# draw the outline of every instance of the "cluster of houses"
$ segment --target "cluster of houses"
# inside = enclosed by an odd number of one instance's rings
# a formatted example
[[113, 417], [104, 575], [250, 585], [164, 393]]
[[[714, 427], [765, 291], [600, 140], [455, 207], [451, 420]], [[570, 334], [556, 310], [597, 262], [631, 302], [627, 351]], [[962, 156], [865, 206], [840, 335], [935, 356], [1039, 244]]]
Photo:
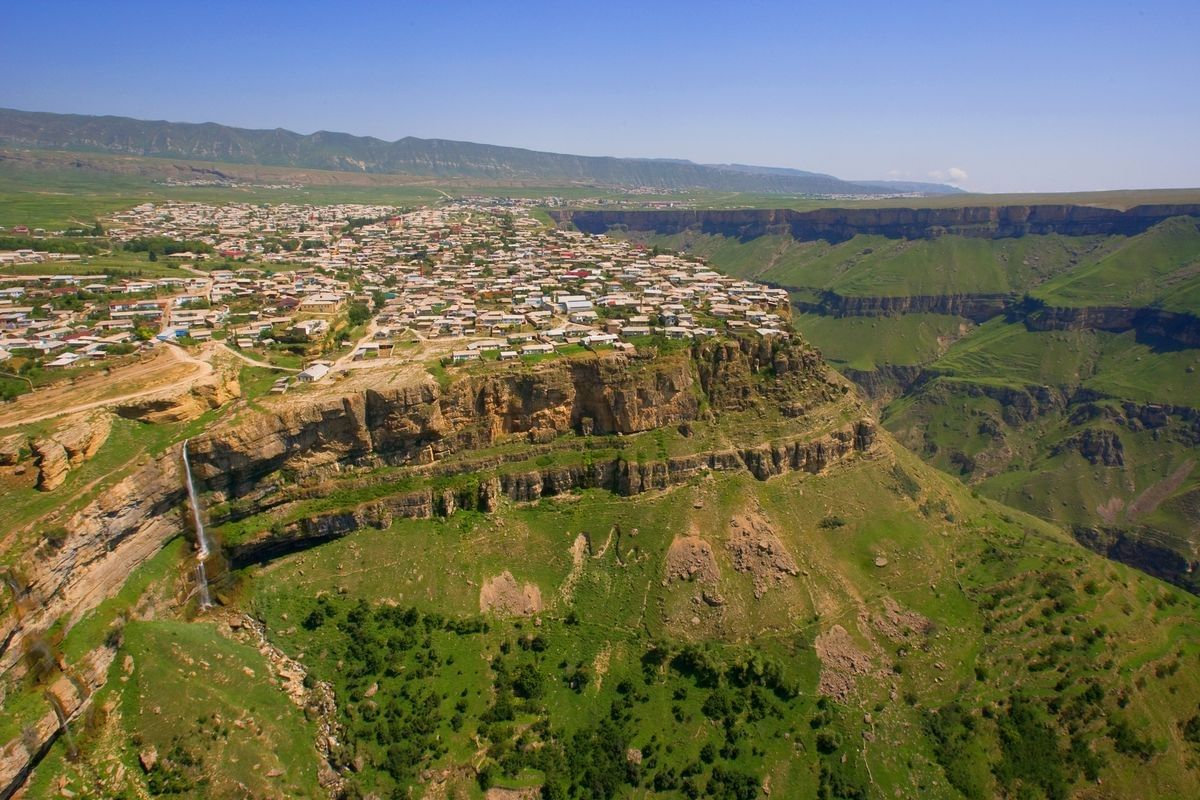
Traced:
[[376, 318], [376, 336], [385, 340], [398, 332], [413, 332], [422, 339], [464, 339], [464, 345], [452, 353], [452, 361], [468, 361], [494, 351], [500, 359], [547, 354], [564, 344], [629, 347], [645, 336], [690, 339], [740, 331], [766, 336], [786, 336], [787, 292], [719, 274], [701, 260], [651, 251], [631, 242], [544, 227], [531, 217], [481, 202], [464, 201], [403, 215], [389, 239], [409, 257], [382, 269], [365, 269], [362, 274], [363, 285], [387, 290]]
[[[549, 355], [566, 346], [630, 348], [647, 336], [687, 340], [739, 332], [762, 336], [787, 336], [787, 292], [718, 273], [700, 259], [649, 250], [640, 244], [545, 226], [527, 211], [528, 202], [470, 198], [405, 212], [382, 206], [350, 205], [326, 206], [174, 203], [141, 205], [108, 219], [108, 235], [119, 242], [141, 237], [200, 242], [222, 260], [206, 260], [196, 253], [172, 253], [182, 269], [171, 276], [139, 279], [78, 275], [21, 276], [18, 262], [0, 273], [0, 361], [15, 351], [46, 356], [45, 366], [68, 366], [82, 359], [101, 359], [112, 345], [143, 339], [148, 328], [156, 338], [204, 341], [218, 335], [237, 347], [253, 347], [286, 335], [290, 341], [322, 341], [350, 304], [362, 304], [373, 313], [366, 337], [355, 344], [353, 359], [394, 354], [397, 341], [446, 341], [453, 362]], [[319, 380], [329, 373], [332, 362], [313, 362], [301, 380]], [[71, 294], [83, 302], [54, 302]]]

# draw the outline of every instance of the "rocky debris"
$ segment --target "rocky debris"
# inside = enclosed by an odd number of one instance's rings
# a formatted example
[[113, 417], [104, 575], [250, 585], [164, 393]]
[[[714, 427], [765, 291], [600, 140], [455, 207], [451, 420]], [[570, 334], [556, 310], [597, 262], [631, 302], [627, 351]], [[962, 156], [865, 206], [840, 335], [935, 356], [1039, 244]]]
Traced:
[[842, 625], [834, 625], [830, 630], [818, 636], [815, 642], [815, 649], [822, 666], [819, 678], [818, 689], [819, 693], [843, 701], [854, 691], [856, 676], [868, 673], [871, 668], [871, 658], [858, 647]]
[[485, 581], [480, 590], [480, 612], [488, 612], [502, 616], [531, 616], [541, 611], [543, 606], [539, 587], [531, 583], [519, 584], [509, 571], [506, 571]]
[[916, 612], [902, 607], [893, 599], [886, 596], [883, 600], [884, 611], [882, 615], [871, 615], [871, 622], [878, 631], [892, 640], [898, 642], [907, 642], [915, 635], [923, 637], [932, 632], [933, 624], [928, 618]]
[[27, 441], [27, 437], [23, 434], [18, 433], [0, 437], [0, 466], [14, 466], [18, 464], [21, 459], [22, 451], [26, 445]]
[[676, 536], [668, 550], [666, 558], [666, 582], [673, 582], [679, 580], [715, 584], [719, 577], [719, 570], [710, 544], [696, 535]]
[[720, 607], [726, 604], [726, 600], [719, 592], [714, 589], [706, 589], [701, 592], [701, 598], [704, 603], [712, 607]]
[[782, 583], [785, 577], [799, 575], [799, 569], [795, 561], [774, 531], [769, 521], [760, 510], [754, 509], [740, 515], [735, 515], [729, 520], [727, 546], [731, 553], [734, 569], [739, 572], [751, 574], [753, 580], [756, 599], [760, 599], [771, 585]]
[[493, 787], [488, 789], [484, 795], [485, 800], [536, 800], [542, 796], [540, 787], [534, 787], [519, 789], [514, 789]]

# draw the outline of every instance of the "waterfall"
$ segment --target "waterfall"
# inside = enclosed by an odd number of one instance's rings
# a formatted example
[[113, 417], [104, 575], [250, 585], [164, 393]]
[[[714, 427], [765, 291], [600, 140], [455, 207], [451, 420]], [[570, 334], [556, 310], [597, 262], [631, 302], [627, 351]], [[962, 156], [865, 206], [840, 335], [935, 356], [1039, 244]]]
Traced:
[[210, 553], [209, 543], [202, 519], [198, 497], [195, 488], [188, 455], [188, 440], [184, 440], [182, 450], [182, 456], [185, 472], [186, 486], [195, 526], [198, 544], [197, 563], [195, 572], [198, 586], [200, 609], [209, 608], [212, 604], [206, 572], [205, 561]]

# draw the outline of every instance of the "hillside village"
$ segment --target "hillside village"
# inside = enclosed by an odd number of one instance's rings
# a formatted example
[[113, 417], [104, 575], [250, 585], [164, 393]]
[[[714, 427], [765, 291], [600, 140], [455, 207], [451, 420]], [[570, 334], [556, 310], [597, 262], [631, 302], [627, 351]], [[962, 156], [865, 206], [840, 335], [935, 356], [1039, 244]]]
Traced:
[[[191, 345], [213, 339], [274, 364], [295, 367], [300, 381], [314, 381], [374, 359], [402, 358], [401, 347], [434, 343], [447, 364], [486, 359], [542, 358], [571, 347], [628, 349], [655, 336], [680, 341], [729, 333], [787, 337], [787, 292], [719, 274], [699, 259], [649, 251], [637, 244], [548, 227], [533, 217], [526, 202], [468, 199], [411, 211], [364, 205], [143, 204], [106, 220], [106, 237], [111, 248], [149, 247], [156, 274], [74, 274], [69, 269], [81, 256], [30, 247], [0, 253], [0, 359], [25, 370], [74, 368], [168, 343]], [[63, 262], [61, 274], [22, 274], [23, 265]]]

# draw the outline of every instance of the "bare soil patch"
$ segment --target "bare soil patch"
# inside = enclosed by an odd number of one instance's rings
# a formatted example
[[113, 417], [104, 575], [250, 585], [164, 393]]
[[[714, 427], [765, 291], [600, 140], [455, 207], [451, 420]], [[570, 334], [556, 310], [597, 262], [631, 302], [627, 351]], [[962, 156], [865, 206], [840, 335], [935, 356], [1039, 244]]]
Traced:
[[530, 616], [541, 611], [543, 606], [540, 590], [536, 585], [531, 583], [519, 584], [509, 570], [488, 579], [480, 589], [480, 611], [505, 616]]
[[1155, 483], [1140, 494], [1128, 508], [1128, 518], [1133, 519], [1149, 514], [1156, 510], [1159, 504], [1179, 488], [1192, 471], [1195, 465], [1195, 460], [1189, 459], [1178, 467], [1171, 475]]

